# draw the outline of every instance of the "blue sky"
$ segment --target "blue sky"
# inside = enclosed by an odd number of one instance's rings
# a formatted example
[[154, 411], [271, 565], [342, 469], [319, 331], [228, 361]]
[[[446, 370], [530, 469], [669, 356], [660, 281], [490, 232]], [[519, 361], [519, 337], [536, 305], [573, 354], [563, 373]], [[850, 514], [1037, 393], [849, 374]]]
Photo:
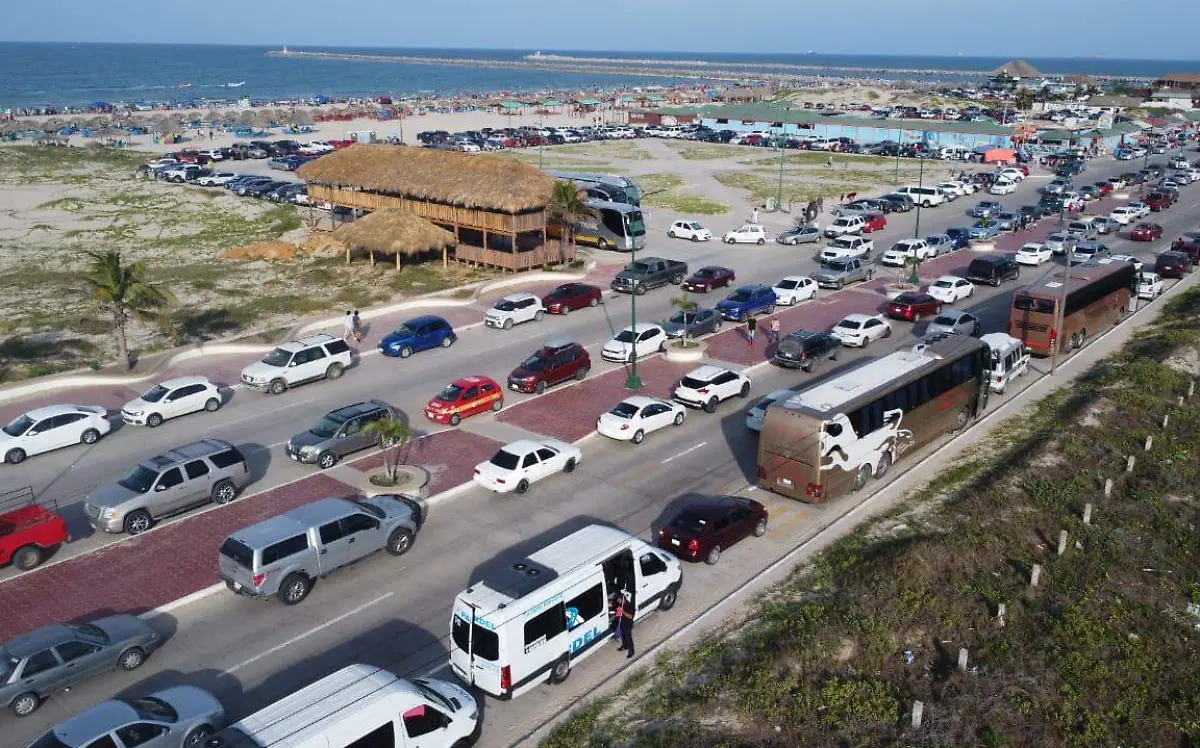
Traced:
[[[1108, 58], [1195, 59], [1194, 34], [1200, 27], [1200, 2], [1191, 0], [1011, 0], [999, 3], [964, 0], [849, 0], [832, 3], [810, 3], [781, 0], [355, 0], [185, 0], [105, 2], [101, 0], [6, 0], [0, 38], [7, 41], [155, 42], [333, 46], [431, 47], [690, 51], [707, 52], [818, 53], [1043, 57], [1099, 56]], [[1139, 29], [1142, 19], [1156, 19]]]

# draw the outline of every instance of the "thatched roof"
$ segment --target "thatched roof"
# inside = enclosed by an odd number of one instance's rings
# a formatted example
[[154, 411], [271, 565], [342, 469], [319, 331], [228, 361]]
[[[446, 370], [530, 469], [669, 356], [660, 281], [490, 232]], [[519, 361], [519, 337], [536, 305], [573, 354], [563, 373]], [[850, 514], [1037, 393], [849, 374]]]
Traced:
[[485, 154], [472, 154], [436, 149], [359, 143], [326, 155], [301, 167], [297, 172], [300, 178], [312, 183], [356, 188], [420, 200], [491, 211], [516, 212], [543, 208], [549, 202], [554, 180], [533, 166], [508, 157]]
[[1013, 60], [992, 71], [992, 75], [998, 75], [1002, 74], [1021, 79], [1041, 77], [1041, 73], [1029, 63], [1023, 60]]
[[381, 209], [368, 214], [336, 230], [333, 236], [349, 247], [387, 254], [414, 256], [456, 245], [454, 234], [408, 212], [391, 209]]

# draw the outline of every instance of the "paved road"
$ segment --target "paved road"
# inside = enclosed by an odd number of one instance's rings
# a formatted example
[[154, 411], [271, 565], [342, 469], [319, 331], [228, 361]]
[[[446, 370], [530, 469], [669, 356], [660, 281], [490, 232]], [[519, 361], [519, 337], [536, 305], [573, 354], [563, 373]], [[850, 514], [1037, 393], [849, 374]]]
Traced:
[[[715, 414], [692, 413], [683, 427], [652, 435], [640, 449], [591, 437], [584, 445], [585, 462], [574, 475], [556, 477], [522, 497], [500, 497], [473, 490], [435, 508], [412, 553], [400, 560], [376, 559], [321, 583], [308, 601], [294, 610], [217, 594], [156, 620], [172, 638], [141, 672], [102, 678], [51, 701], [35, 718], [6, 724], [6, 739], [18, 744], [50, 724], [115, 693], [140, 693], [164, 683], [191, 682], [214, 689], [237, 717], [351, 661], [368, 661], [414, 675], [438, 669], [445, 661], [445, 643], [451, 598], [485, 565], [518, 556], [589, 521], [604, 521], [646, 536], [683, 494], [744, 492], [753, 471], [755, 445], [744, 429], [742, 408], [728, 404]], [[530, 347], [550, 330], [568, 326], [579, 341], [595, 347], [625, 318], [626, 305], [609, 302], [605, 311], [544, 323], [534, 335], [520, 328], [508, 334], [482, 330], [471, 332], [453, 349], [403, 363], [369, 356], [358, 370], [337, 383], [311, 385], [276, 400], [238, 391], [226, 412], [170, 424], [157, 431], [115, 435], [100, 445], [112, 449], [103, 460], [90, 451], [71, 468], [49, 466], [59, 456], [30, 460], [27, 467], [49, 471], [24, 482], [44, 485], [60, 473], [81, 485], [103, 479], [103, 471], [166, 444], [170, 427], [178, 430], [173, 442], [194, 438], [206, 419], [213, 434], [235, 439], [226, 429], [244, 425], [246, 436], [266, 446], [284, 439], [330, 407], [378, 394], [411, 412], [448, 378], [470, 369], [500, 377], [524, 352], [506, 350], [521, 335]], [[689, 567], [679, 607], [638, 629], [643, 646], [678, 626], [844, 510], [846, 501], [816, 508], [766, 496], [773, 518], [767, 538], [727, 552], [718, 568]], [[484, 746], [506, 745], [625, 662], [606, 652], [583, 664], [566, 685], [508, 703], [486, 702]], [[727, 248], [720, 245], [665, 245], [663, 240], [651, 243], [657, 253], [697, 262], [719, 260], [736, 268], [743, 279], [771, 281], [783, 273], [811, 270], [811, 260], [779, 247]], [[815, 304], [786, 312], [787, 328], [830, 324], [840, 315], [843, 296], [869, 307], [879, 300], [861, 291], [846, 291], [834, 304]], [[481, 421], [476, 430], [503, 440], [520, 431], [524, 412], [557, 411], [557, 402], [547, 399], [545, 404], [516, 406], [497, 423]], [[1000, 328], [1006, 315], [1006, 290], [982, 289], [976, 304], [988, 331]], [[757, 394], [810, 380], [804, 375], [761, 367], [752, 372]], [[598, 397], [618, 372], [581, 386], [575, 407], [604, 409], [612, 402]], [[963, 223], [962, 200], [949, 207], [925, 213], [921, 223], [927, 231]], [[1169, 235], [1192, 225], [1196, 200], [1185, 192], [1183, 206], [1164, 215]], [[261, 485], [277, 483], [295, 466], [281, 464], [277, 449], [265, 449], [271, 460]], [[666, 314], [670, 292], [660, 291], [642, 298], [651, 314]], [[662, 387], [673, 373], [664, 363], [648, 364], [652, 387]], [[898, 218], [883, 236], [888, 242], [911, 230], [912, 216]], [[723, 356], [736, 357], [735, 332], [712, 344]], [[1086, 173], [1090, 182], [1124, 168], [1098, 165]], [[911, 344], [910, 330], [899, 329], [892, 346]], [[1014, 205], [1030, 201], [1029, 188], [1005, 202]], [[42, 603], [19, 595], [23, 607]], [[954, 256], [940, 262], [966, 263]]]

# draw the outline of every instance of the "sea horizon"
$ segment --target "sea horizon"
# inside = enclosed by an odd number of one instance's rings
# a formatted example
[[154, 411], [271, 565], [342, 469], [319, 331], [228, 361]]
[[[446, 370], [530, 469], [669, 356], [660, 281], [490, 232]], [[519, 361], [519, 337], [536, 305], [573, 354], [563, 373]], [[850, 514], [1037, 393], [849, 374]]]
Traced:
[[[270, 57], [266, 53], [280, 50], [284, 45], [58, 42], [0, 42], [0, 67], [10, 74], [0, 78], [0, 108], [57, 106], [80, 107], [99, 102], [173, 102], [251, 99], [272, 101], [315, 97], [348, 98], [379, 96], [451, 96], [567, 90], [581, 91], [703, 83], [695, 78], [455, 66], [451, 64], [388, 63], [354, 60]], [[1094, 57], [1024, 57], [820, 54], [816, 53], [738, 53], [671, 51], [625, 51], [574, 49], [499, 49], [435, 47], [287, 46], [293, 51], [471, 60], [515, 61], [532, 54], [631, 60], [696, 61], [737, 65], [742, 72], [752, 74], [756, 65], [780, 64], [810, 68], [814, 74], [887, 80], [969, 82], [1015, 58], [1024, 60], [1048, 76], [1072, 74], [1148, 79], [1172, 73], [1200, 72], [1200, 61]]]

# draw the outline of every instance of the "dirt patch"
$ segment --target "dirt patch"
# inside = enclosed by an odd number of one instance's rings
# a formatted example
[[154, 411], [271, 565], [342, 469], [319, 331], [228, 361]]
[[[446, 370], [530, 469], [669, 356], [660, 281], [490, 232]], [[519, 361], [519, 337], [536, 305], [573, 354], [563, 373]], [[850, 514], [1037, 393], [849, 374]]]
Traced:
[[217, 256], [221, 259], [234, 260], [258, 259], [269, 260], [290, 260], [294, 259], [299, 249], [296, 245], [279, 241], [265, 241], [246, 246], [228, 248], [219, 252]]

